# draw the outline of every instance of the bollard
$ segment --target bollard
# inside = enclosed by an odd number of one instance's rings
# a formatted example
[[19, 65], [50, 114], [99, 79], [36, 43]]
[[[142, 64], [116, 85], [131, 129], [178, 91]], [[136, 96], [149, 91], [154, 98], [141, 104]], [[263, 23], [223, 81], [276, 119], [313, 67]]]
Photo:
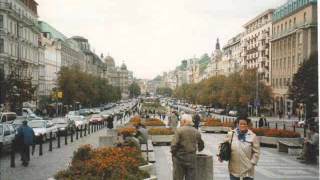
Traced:
[[65, 131], [65, 145], [69, 144], [68, 143], [67, 141], [68, 133], [67, 128]]
[[293, 127], [293, 131], [296, 132], [296, 128], [294, 124]]
[[88, 135], [90, 135], [90, 124], [88, 124]]
[[287, 125], [283, 124], [283, 130], [286, 130], [286, 126]]
[[78, 140], [78, 127], [76, 127], [76, 140]]
[[81, 124], [80, 129], [80, 138], [82, 138], [82, 129], [83, 129]]
[[258, 122], [256, 120], [255, 122], [255, 126], [257, 129], [258, 125]]
[[74, 128], [72, 126], [71, 128], [70, 132], [71, 130], [70, 139], [71, 144], [73, 142], [73, 138]]
[[13, 140], [12, 143], [11, 147], [12, 147], [11, 151], [10, 152], [10, 158], [11, 162], [10, 160], [10, 166], [11, 168], [15, 168], [15, 140]]
[[87, 129], [87, 125], [85, 123], [84, 132], [84, 136], [86, 136]]
[[60, 134], [61, 136], [60, 130], [58, 130], [57, 135], [57, 148], [60, 148]]
[[40, 138], [39, 143], [39, 156], [42, 156], [43, 155], [42, 146], [43, 136], [41, 133], [39, 137]]
[[50, 132], [49, 137], [50, 138], [49, 141], [49, 152], [52, 152], [52, 132]]
[[275, 127], [276, 126], [275, 128], [278, 129], [278, 125], [276, 121]]
[[91, 124], [91, 133], [95, 132], [94, 131], [94, 126], [95, 125]]
[[270, 128], [270, 122], [267, 123], [268, 128]]

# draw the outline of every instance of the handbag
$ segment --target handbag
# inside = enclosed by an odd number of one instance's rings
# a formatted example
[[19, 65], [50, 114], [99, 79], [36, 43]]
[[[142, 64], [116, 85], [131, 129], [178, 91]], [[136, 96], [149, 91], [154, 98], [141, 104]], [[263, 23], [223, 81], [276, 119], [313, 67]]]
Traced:
[[232, 132], [232, 135], [230, 143], [229, 141], [224, 142], [220, 144], [220, 151], [218, 155], [219, 158], [224, 161], [229, 161], [231, 157], [231, 146], [233, 138], [234, 132]]

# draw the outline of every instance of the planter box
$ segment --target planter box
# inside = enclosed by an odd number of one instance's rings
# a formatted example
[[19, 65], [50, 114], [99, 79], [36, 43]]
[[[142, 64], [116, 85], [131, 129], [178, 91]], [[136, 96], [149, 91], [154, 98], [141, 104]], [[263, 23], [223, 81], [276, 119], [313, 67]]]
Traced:
[[146, 172], [150, 174], [150, 176], [156, 176], [156, 168], [154, 163], [149, 163], [146, 165], [140, 166], [139, 169]]
[[157, 177], [156, 176], [152, 176], [149, 178], [143, 179], [146, 180], [157, 180]]
[[151, 137], [152, 143], [171, 143], [173, 136], [174, 135], [148, 135]]
[[260, 141], [261, 144], [264, 144], [277, 146], [279, 140], [282, 140], [296, 142], [301, 142], [302, 138], [287, 138], [271, 137], [261, 136], [257, 136]]
[[146, 130], [147, 128], [148, 130], [152, 128], [166, 128], [166, 126], [164, 125], [162, 126], [146, 126]]
[[199, 128], [203, 131], [208, 132], [223, 132], [225, 130], [224, 127], [220, 126], [201, 126], [201, 128]]
[[222, 127], [222, 132], [227, 132], [231, 131], [231, 127]]

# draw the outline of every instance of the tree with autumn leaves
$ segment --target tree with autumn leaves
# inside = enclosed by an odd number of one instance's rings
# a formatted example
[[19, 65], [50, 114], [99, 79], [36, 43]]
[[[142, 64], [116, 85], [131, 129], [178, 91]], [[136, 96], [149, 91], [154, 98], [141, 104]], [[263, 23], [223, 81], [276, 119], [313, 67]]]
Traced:
[[[177, 88], [174, 92], [174, 96], [180, 99], [185, 99], [191, 103], [209, 105], [220, 106], [224, 107], [228, 105], [235, 107], [247, 107], [248, 103], [253, 104], [256, 97], [256, 82], [257, 84], [256, 70], [248, 70], [241, 72], [232, 74], [227, 77], [221, 75], [212, 77], [208, 79], [195, 84], [185, 84]], [[263, 83], [262, 81], [259, 81], [259, 97], [262, 106], [270, 103], [271, 99], [271, 88]]]
[[64, 104], [72, 104], [75, 102], [79, 102], [83, 105], [88, 106], [94, 106], [102, 104], [109, 102], [113, 102], [121, 99], [121, 95], [120, 88], [111, 86], [105, 78], [98, 77], [85, 73], [81, 71], [75, 66], [73, 67], [62, 67], [59, 73], [58, 78], [58, 88], [63, 92], [63, 96], [62, 100]]
[[304, 62], [295, 75], [293, 76], [293, 80], [291, 85], [289, 88], [289, 95], [290, 99], [294, 100], [295, 104], [302, 103], [306, 105], [306, 113], [307, 119], [311, 118], [313, 116], [319, 116], [313, 114], [313, 110], [318, 108], [318, 54], [317, 52], [313, 54], [312, 54], [308, 60], [304, 61]]

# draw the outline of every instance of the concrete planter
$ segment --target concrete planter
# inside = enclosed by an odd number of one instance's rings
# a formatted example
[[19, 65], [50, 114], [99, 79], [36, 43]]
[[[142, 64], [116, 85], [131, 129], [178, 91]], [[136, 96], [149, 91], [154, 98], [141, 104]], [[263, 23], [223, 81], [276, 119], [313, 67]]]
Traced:
[[148, 135], [151, 137], [152, 143], [170, 143], [172, 141], [173, 135]]
[[144, 165], [139, 167], [139, 169], [146, 172], [150, 174], [150, 176], [156, 176], [156, 168], [154, 163], [150, 163], [146, 165]]
[[257, 136], [260, 141], [261, 144], [273, 145], [275, 146], [277, 145], [279, 140], [282, 140], [296, 142], [301, 142], [301, 138], [287, 138], [271, 137], [261, 136]]
[[231, 131], [231, 127], [222, 127], [222, 132], [227, 132]]
[[156, 176], [152, 176], [149, 178], [143, 179], [146, 180], [157, 180], [157, 177]]
[[201, 126], [201, 128], [199, 128], [203, 131], [208, 132], [222, 132], [226, 129], [224, 127], [220, 126]]
[[164, 126], [146, 126], [146, 130], [147, 128], [148, 130], [152, 128], [166, 128], [165, 124]]
[[211, 155], [201, 154], [197, 154], [196, 167], [196, 180], [213, 180], [213, 157]]

